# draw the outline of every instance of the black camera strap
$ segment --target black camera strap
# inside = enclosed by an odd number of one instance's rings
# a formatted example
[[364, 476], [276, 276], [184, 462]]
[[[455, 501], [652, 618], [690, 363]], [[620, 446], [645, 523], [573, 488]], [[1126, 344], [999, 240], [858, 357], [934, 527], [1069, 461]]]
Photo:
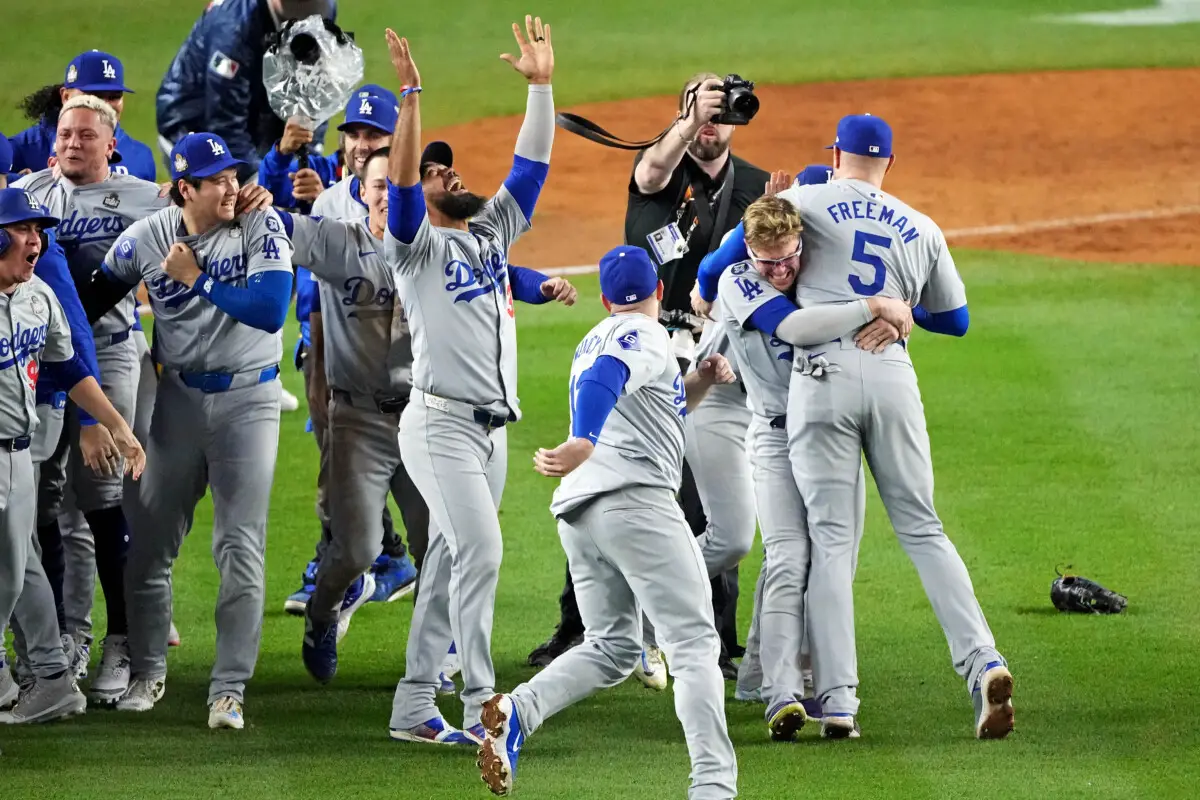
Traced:
[[555, 123], [563, 129], [605, 146], [621, 150], [639, 151], [654, 145], [666, 135], [678, 120], [674, 120], [667, 128], [651, 139], [640, 142], [630, 142], [619, 137], [587, 119], [575, 114], [561, 112], [556, 114]]
[[708, 194], [700, 180], [694, 176], [691, 181], [692, 198], [699, 223], [699, 233], [701, 238], [708, 232], [708, 244], [706, 252], [711, 252], [719, 246], [723, 235], [721, 228], [729, 211], [733, 189], [734, 165], [731, 153], [728, 158], [724, 179], [720, 188], [717, 212], [714, 219]]

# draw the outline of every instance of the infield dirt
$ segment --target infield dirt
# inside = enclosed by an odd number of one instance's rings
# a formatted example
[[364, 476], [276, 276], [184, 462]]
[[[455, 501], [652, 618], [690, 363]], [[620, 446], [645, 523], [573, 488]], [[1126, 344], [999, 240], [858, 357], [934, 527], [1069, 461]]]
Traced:
[[[1013, 234], [951, 235], [955, 246], [1017, 251], [1098, 261], [1200, 265], [1200, 70], [1137, 69], [883, 80], [757, 87], [763, 108], [750, 125], [735, 132], [734, 152], [763, 168], [795, 172], [810, 163], [826, 163], [836, 121], [846, 113], [873, 113], [887, 119], [895, 131], [897, 160], [885, 189], [932, 216], [946, 232], [1000, 225], [1018, 226]], [[532, 231], [513, 248], [512, 263], [538, 267], [594, 264], [603, 252], [621, 242], [632, 153], [606, 148], [559, 129], [556, 134], [551, 170]], [[471, 190], [489, 194], [506, 176], [520, 116], [484, 120], [424, 133], [426, 141], [442, 137], [454, 147], [456, 167]], [[675, 112], [673, 96], [559, 108], [573, 111], [630, 140], [650, 138], [665, 126]], [[1038, 223], [1149, 211], [1168, 216], [1035, 230]]]

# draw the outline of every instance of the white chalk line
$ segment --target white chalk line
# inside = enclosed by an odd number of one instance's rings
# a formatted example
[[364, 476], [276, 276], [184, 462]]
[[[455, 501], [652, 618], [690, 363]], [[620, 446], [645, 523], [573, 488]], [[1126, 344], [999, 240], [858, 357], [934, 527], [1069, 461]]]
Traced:
[[[1086, 227], [1103, 224], [1178, 217], [1200, 213], [1200, 205], [1186, 205], [1167, 208], [1120, 212], [1018, 223], [944, 230], [947, 240], [999, 236], [1011, 236], [1057, 230]], [[575, 265], [540, 270], [545, 274], [552, 276], [572, 276], [596, 273], [599, 265]]]

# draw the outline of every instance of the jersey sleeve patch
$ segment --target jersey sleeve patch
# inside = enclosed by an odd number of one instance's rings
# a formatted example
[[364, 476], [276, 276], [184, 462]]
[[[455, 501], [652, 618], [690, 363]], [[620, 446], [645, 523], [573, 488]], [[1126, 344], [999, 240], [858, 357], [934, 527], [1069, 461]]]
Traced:
[[126, 260], [132, 259], [136, 250], [137, 240], [134, 236], [122, 235], [116, 246], [115, 251], [117, 257]]
[[637, 330], [631, 330], [618, 337], [617, 341], [621, 349], [628, 351], [641, 351], [641, 344]]

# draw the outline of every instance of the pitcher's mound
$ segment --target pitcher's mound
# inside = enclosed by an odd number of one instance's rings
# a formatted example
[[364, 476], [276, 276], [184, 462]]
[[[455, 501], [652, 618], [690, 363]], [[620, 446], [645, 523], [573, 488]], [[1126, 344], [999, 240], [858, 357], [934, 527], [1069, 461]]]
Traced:
[[[836, 121], [846, 113], [871, 113], [886, 118], [895, 131], [897, 162], [884, 188], [933, 217], [957, 246], [1014, 250], [1103, 261], [1200, 264], [1200, 112], [1200, 69], [1091, 71], [864, 81], [759, 87], [762, 109], [752, 124], [735, 132], [733, 150], [759, 167], [796, 172], [809, 163], [826, 163]], [[605, 148], [559, 129], [556, 134], [550, 174], [530, 233], [513, 249], [512, 263], [540, 267], [594, 264], [602, 253], [621, 242], [632, 153]], [[480, 121], [425, 134], [450, 141], [467, 187], [481, 193], [492, 193], [508, 171], [520, 116]], [[631, 140], [653, 136], [673, 118], [676, 99], [662, 97], [568, 108]]]

